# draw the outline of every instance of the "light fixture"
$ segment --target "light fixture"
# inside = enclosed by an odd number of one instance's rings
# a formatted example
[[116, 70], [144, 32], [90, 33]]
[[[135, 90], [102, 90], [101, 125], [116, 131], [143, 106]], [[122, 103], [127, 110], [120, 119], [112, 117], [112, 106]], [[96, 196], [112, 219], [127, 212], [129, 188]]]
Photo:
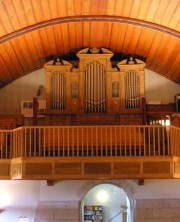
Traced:
[[98, 192], [96, 196], [97, 200], [100, 202], [106, 202], [108, 199], [108, 193], [106, 191], [102, 190]]

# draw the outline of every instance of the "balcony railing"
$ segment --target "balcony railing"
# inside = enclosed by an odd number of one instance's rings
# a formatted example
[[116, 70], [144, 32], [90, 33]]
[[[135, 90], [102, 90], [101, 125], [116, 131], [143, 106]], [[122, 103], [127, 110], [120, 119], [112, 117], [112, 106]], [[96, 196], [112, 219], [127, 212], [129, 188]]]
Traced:
[[52, 126], [22, 127], [12, 130], [0, 130], [0, 158], [4, 159], [20, 157], [73, 157], [86, 156], [90, 157], [99, 156], [174, 156], [180, 156], [180, 128], [172, 126], [169, 127], [157, 125], [150, 126], [150, 125], [138, 125], [134, 126]]

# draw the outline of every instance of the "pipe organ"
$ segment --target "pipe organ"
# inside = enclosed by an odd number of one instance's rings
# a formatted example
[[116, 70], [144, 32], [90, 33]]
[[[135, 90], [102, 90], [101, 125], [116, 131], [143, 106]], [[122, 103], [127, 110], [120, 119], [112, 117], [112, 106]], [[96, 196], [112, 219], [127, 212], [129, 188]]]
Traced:
[[144, 96], [144, 72], [145, 62], [130, 56], [128, 58], [121, 61], [116, 61], [116, 65], [114, 67], [112, 64], [113, 53], [107, 49], [103, 48], [99, 49], [95, 48], [87, 48], [80, 51], [76, 54], [78, 61], [67, 61], [60, 59], [53, 60], [45, 64], [46, 76], [46, 124], [51, 125], [66, 125], [97, 124], [141, 124], [142, 120], [142, 107], [141, 100]]

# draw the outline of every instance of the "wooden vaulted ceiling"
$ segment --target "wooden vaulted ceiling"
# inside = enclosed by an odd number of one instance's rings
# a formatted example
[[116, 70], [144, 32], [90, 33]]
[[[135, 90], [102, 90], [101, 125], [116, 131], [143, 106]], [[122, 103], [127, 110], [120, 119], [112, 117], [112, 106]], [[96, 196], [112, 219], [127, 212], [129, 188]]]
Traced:
[[113, 53], [124, 53], [138, 55], [146, 59], [146, 67], [175, 82], [180, 85], [180, 0], [0, 0], [0, 89], [16, 79], [21, 77], [33, 71], [43, 67], [48, 60], [53, 57], [59, 56], [73, 52], [77, 52], [83, 48], [90, 47], [102, 47], [110, 49]]

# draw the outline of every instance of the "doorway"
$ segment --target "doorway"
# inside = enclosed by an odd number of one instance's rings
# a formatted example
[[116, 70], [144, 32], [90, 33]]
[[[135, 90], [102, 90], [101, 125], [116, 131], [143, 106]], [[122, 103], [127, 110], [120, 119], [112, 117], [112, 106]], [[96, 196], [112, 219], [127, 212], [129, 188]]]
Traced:
[[82, 216], [82, 222], [133, 222], [133, 205], [131, 200], [124, 189], [112, 184], [100, 184], [95, 186], [87, 192], [83, 199], [81, 204]]

